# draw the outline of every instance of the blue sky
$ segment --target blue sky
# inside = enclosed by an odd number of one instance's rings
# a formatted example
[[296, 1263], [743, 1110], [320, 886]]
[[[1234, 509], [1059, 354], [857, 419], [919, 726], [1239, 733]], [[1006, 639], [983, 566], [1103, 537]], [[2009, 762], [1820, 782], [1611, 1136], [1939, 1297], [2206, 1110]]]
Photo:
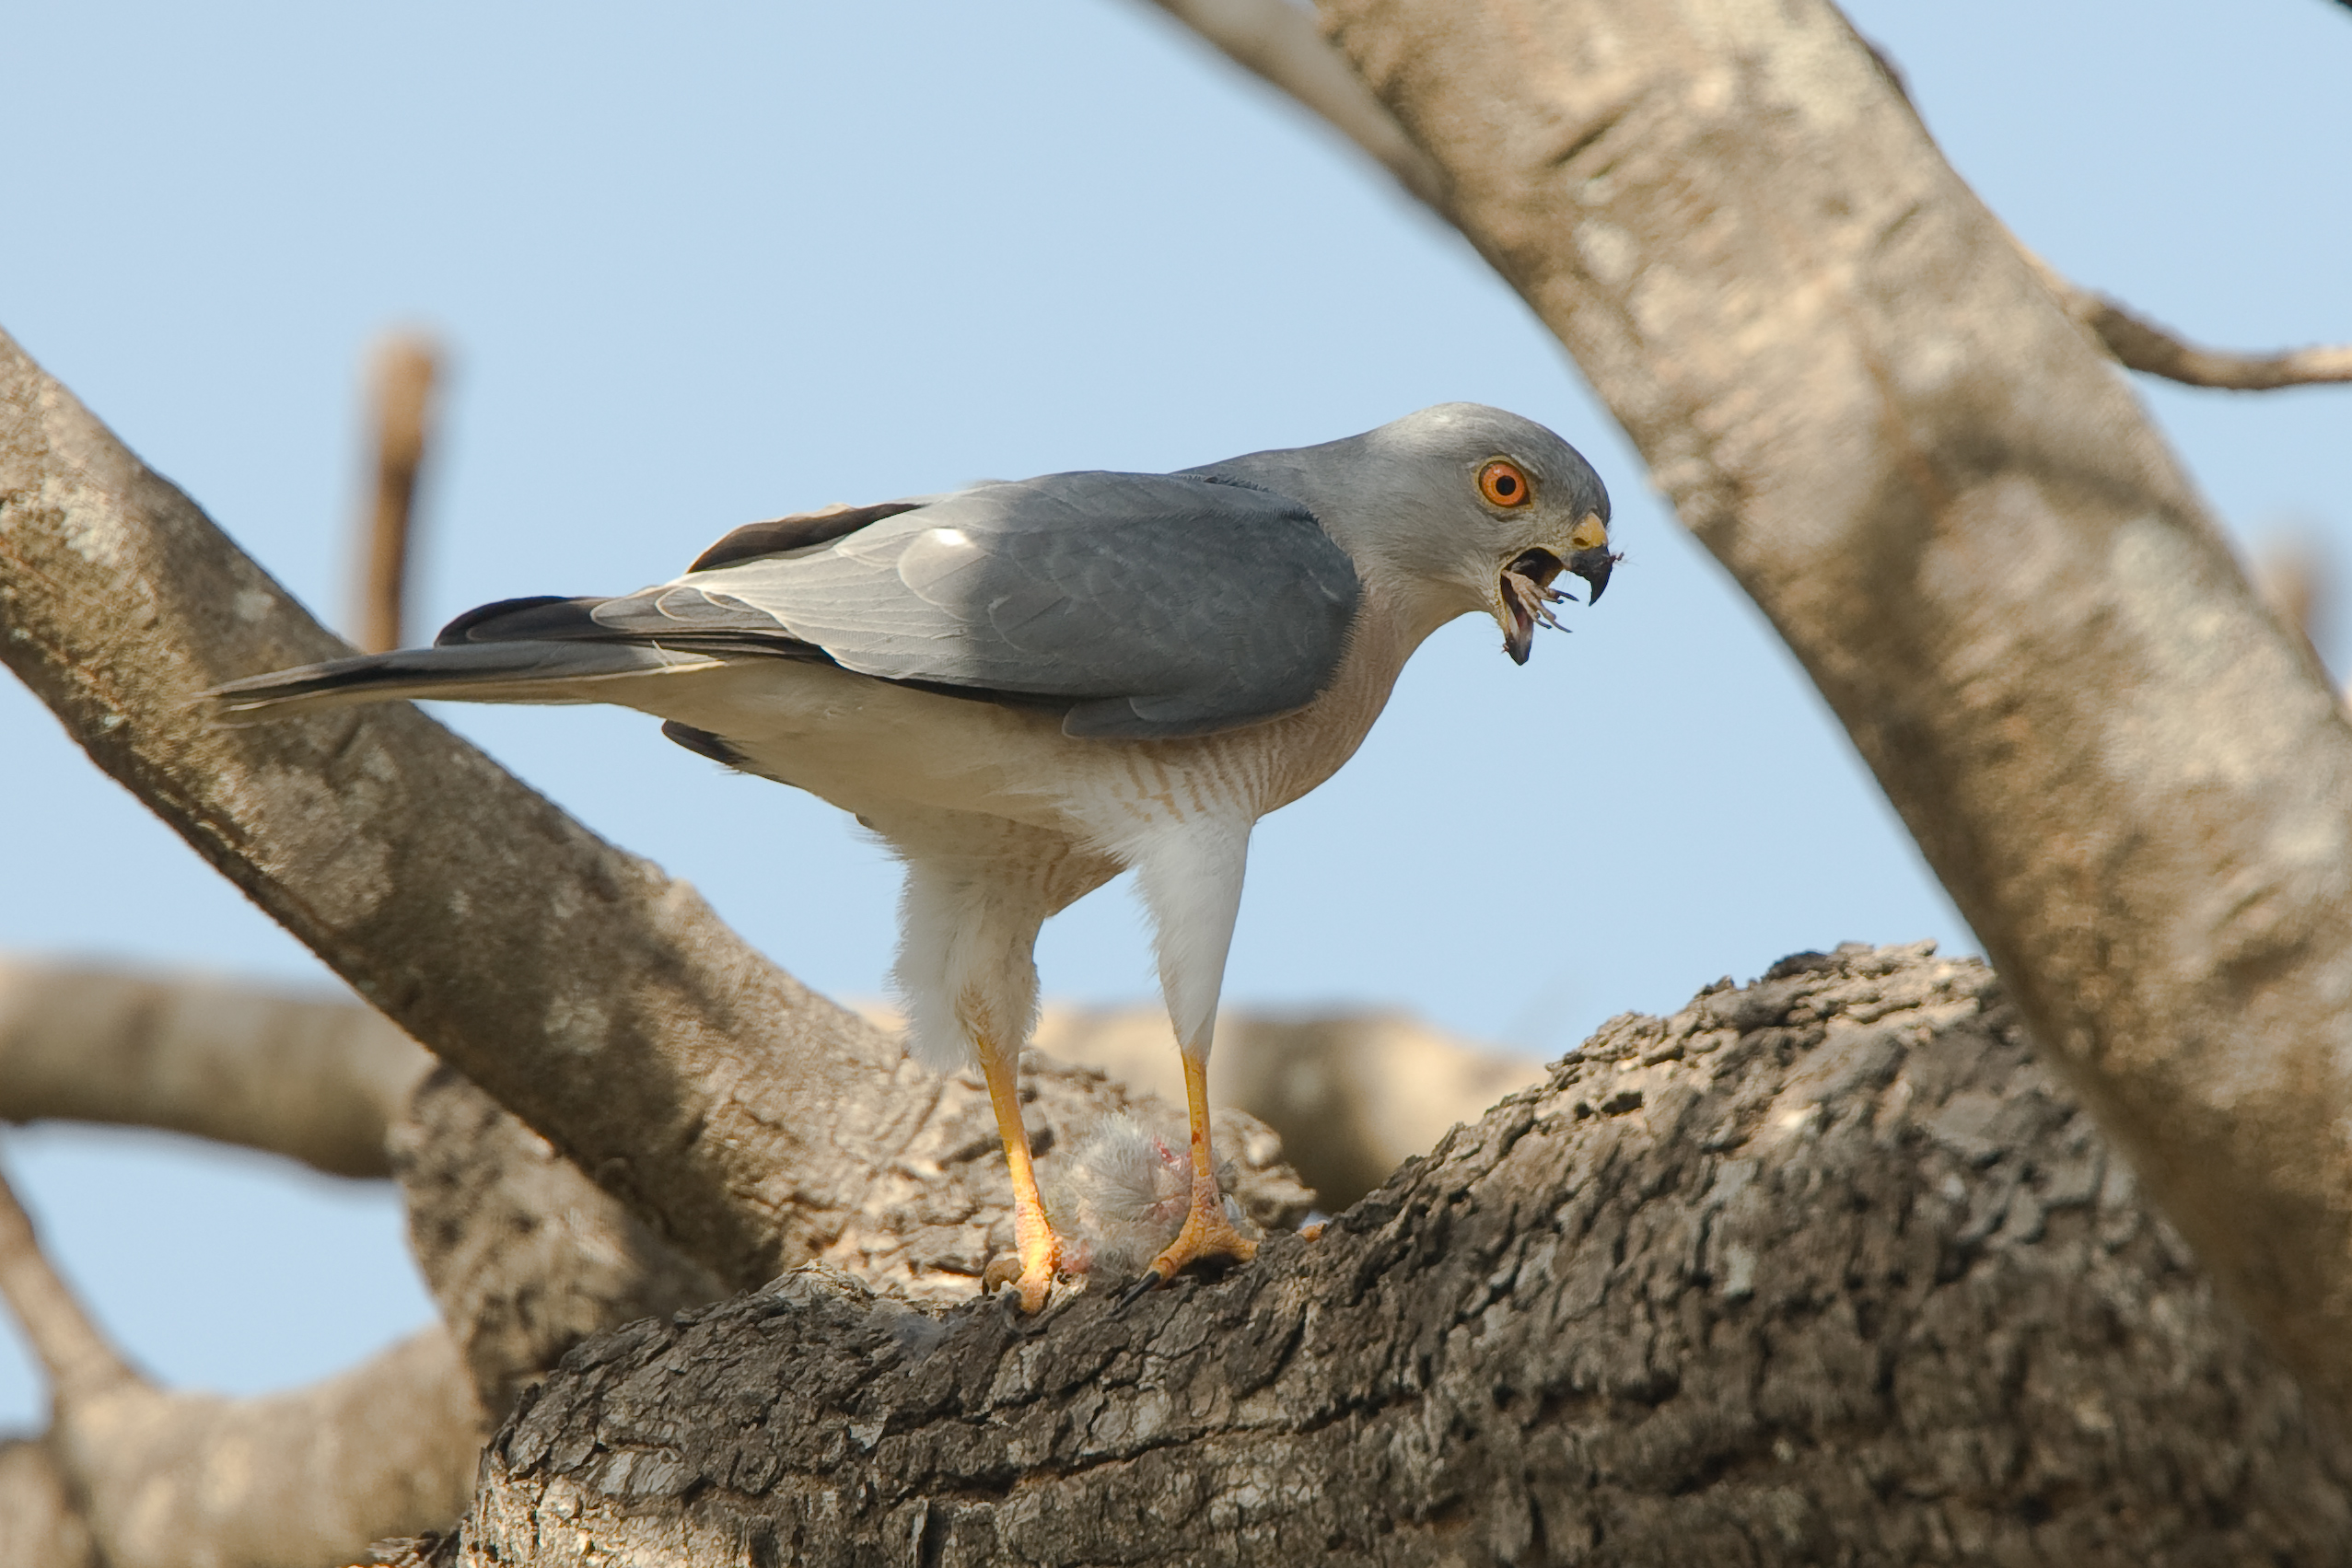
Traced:
[[[1658, 505], [1638, 461], [1547, 335], [1473, 253], [1328, 134], [1131, 0], [947, 6], [518, 8], [87, 4], [24, 8], [9, 23], [13, 159], [0, 323], [326, 620], [343, 621], [360, 451], [357, 366], [375, 331], [412, 321], [443, 333], [457, 361], [427, 502], [418, 630], [501, 596], [623, 590], [670, 575], [727, 528], [783, 511], [1070, 468], [1163, 469], [1348, 433], [1449, 398], [1511, 406], [1577, 441], [1611, 482], [1626, 560], [1603, 604], [1512, 668], [1491, 626], [1460, 622], [1422, 652], [1365, 751], [1330, 785], [1261, 826], [1226, 995], [1236, 1005], [1397, 1005], [1466, 1034], [1555, 1055], [1615, 1011], [1671, 1009], [1702, 983], [1847, 938], [1974, 946], [1822, 706], [1754, 612]], [[2352, 14], [2323, 2], [1928, 6], [1874, 0], [1849, 12], [1898, 62], [1953, 161], [2022, 238], [2061, 269], [2207, 343], [2247, 348], [2352, 339], [2352, 203], [2339, 154], [2352, 140]], [[0, 1150], [69, 1270], [137, 1357], [171, 1381], [245, 1392], [321, 1376], [426, 1318], [389, 1193], [153, 1135], [42, 1128], [0, 1135]], [[442, 709], [441, 716], [607, 836], [693, 881], [751, 940], [821, 990], [879, 993], [896, 882], [883, 856], [831, 808], [704, 762], [626, 713]], [[0, 807], [17, 827], [0, 947], [333, 983], [317, 964], [87, 763], [19, 687], [0, 684]], [[2352, 390], [2237, 397], [2142, 383], [2143, 396], [2241, 539], [2294, 527], [2352, 552]], [[1152, 994], [1143, 927], [1121, 885], [1050, 926], [1040, 954], [1050, 995], [1111, 1003]], [[39, 1380], [0, 1334], [0, 1426], [38, 1420]]]

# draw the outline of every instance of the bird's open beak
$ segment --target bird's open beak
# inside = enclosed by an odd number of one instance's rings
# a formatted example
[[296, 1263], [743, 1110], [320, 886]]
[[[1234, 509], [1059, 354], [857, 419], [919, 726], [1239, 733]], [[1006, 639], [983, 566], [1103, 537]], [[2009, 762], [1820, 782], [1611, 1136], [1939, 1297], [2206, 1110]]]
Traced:
[[1507, 654], [1519, 665], [1527, 661], [1537, 625], [1560, 627], [1550, 607], [1567, 598], [1551, 585], [1563, 571], [1579, 577], [1589, 584], [1588, 603], [1596, 602], [1605, 589], [1618, 555], [1609, 551], [1605, 526], [1597, 515], [1588, 515], [1569, 536], [1570, 553], [1566, 561], [1546, 549], [1531, 550], [1515, 558], [1502, 572], [1497, 587]]

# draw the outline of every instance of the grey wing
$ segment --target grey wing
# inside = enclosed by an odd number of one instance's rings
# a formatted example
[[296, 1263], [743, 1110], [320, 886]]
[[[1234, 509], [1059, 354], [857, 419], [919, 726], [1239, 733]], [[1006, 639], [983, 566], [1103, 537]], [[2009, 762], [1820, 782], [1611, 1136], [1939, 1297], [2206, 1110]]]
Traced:
[[714, 651], [737, 639], [741, 651], [823, 657], [864, 674], [964, 694], [1065, 709], [1064, 729], [1076, 736], [1159, 738], [1212, 733], [1272, 717], [1309, 703], [1335, 674], [1361, 592], [1351, 561], [1300, 504], [1255, 487], [1190, 476], [1073, 473], [978, 487], [864, 527], [821, 552], [735, 562], [593, 608], [594, 620], [610, 630]]

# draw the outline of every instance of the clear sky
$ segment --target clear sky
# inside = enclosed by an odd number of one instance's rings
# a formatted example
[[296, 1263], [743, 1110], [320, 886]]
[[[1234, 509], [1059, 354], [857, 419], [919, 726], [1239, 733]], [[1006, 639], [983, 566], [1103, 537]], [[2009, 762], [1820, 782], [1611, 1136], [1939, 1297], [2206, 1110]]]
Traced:
[[[1365, 750], [1332, 784], [1261, 826], [1226, 997], [1250, 1006], [1395, 1004], [1462, 1033], [1555, 1055], [1615, 1011], [1671, 1009], [1701, 984], [1847, 938], [1974, 946], [1826, 712], [1754, 612], [1659, 506], [1628, 446], [1530, 314], [1464, 245], [1329, 134], [1133, 0], [675, 7], [83, 4], [19, 7], [6, 29], [11, 125], [0, 323], [325, 619], [343, 622], [360, 450], [356, 377], [371, 334], [410, 321], [443, 333], [457, 361], [427, 500], [418, 633], [479, 601], [527, 593], [618, 592], [670, 575], [727, 528], [780, 512], [1076, 467], [1159, 470], [1354, 432], [1434, 401], [1472, 398], [1539, 417], [1584, 447], [1613, 487], [1624, 561], [1604, 602], [1513, 668], [1491, 624], [1459, 622], [1422, 652]], [[2207, 343], [2249, 348], [2351, 339], [2352, 14], [2322, 0], [1932, 6], [1870, 0], [1851, 14], [1896, 59], [1948, 153], [2021, 238], [2064, 271]], [[322, 1376], [426, 1318], [389, 1193], [152, 1135], [35, 1128], [0, 1142], [57, 1255], [137, 1357], [171, 1381], [245, 1392]], [[755, 943], [817, 987], [848, 997], [881, 993], [896, 881], [883, 856], [832, 809], [670, 747], [637, 714], [442, 709], [443, 717], [608, 837], [692, 880]], [[11, 826], [0, 947], [333, 984], [321, 968], [85, 761], [20, 687], [0, 683], [0, 819]], [[2142, 383], [2146, 399], [2241, 539], [2293, 526], [2352, 552], [2352, 390], [2233, 397]], [[1117, 886], [1050, 926], [1040, 954], [1050, 995], [1112, 1003], [1152, 994], [1141, 922]], [[0, 1333], [0, 1427], [38, 1421], [39, 1381]]]

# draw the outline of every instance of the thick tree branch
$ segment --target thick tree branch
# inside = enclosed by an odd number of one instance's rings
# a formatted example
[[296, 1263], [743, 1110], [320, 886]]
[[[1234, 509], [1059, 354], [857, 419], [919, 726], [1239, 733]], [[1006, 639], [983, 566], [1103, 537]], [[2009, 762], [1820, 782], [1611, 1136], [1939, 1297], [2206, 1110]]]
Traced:
[[1447, 207], [1446, 175], [1410, 137], [1349, 65], [1321, 36], [1312, 12], [1287, 0], [1151, 0], [1236, 63], [1290, 97], [1333, 126], [1386, 169], [1406, 192], [1442, 215]]
[[988, 1306], [926, 1315], [814, 1270], [716, 1308], [635, 1324], [578, 1349], [494, 1440], [460, 1549], [468, 1564], [1236, 1563], [2190, 1562], [2339, 1560], [2351, 1523], [2352, 1446], [2213, 1295], [2088, 1121], [2038, 1066], [1986, 970], [1898, 949], [1793, 958], [1750, 991], [1708, 993], [1671, 1019], [1619, 1018], [1537, 1089], [1513, 1097], [1309, 1241], [1287, 1237], [1219, 1283], [1187, 1282], [1124, 1310], [1089, 1296], [1028, 1326]]
[[49, 1444], [42, 1440], [0, 1439], [0, 1568], [102, 1568], [87, 1526]]
[[[586, 1335], [628, 1320], [704, 1304], [728, 1293], [725, 1283], [674, 1251], [480, 1089], [444, 1068], [426, 1080], [391, 1138], [408, 1211], [412, 1248], [467, 1363], [480, 1402], [495, 1416]], [[825, 1261], [875, 1289], [934, 1306], [969, 1298], [987, 1259], [1012, 1245], [1007, 1182], [985, 1097], [960, 1080], [932, 1117], [907, 1120], [888, 1189], [866, 1205], [824, 1256]], [[1170, 1106], [1031, 1052], [1024, 1060], [1024, 1117], [1045, 1179], [1060, 1195], [1077, 1198], [1068, 1151], [1109, 1114], [1137, 1115], [1180, 1138], [1183, 1118]], [[1280, 1142], [1246, 1114], [1219, 1109], [1215, 1138], [1229, 1162], [1228, 1188], [1259, 1226], [1294, 1228], [1312, 1199], [1280, 1162]], [[1069, 1244], [1090, 1241], [1073, 1202], [1056, 1207]]]
[[[1427, 156], [1315, 26], [1310, 14], [1291, 0], [1152, 0], [1237, 63], [1316, 112], [1390, 171], [1411, 193], [1450, 220], [1450, 174]], [[2027, 253], [2067, 310], [2115, 359], [2130, 369], [2203, 388], [2252, 390], [2352, 381], [2352, 345], [2318, 347], [2263, 354], [2208, 350], [2189, 343], [2120, 303], [2076, 285]], [[1895, 89], [1908, 95], [1892, 62], [1871, 51]]]
[[168, 975], [0, 957], [0, 1121], [61, 1119], [157, 1128], [285, 1155], [332, 1175], [388, 1177], [385, 1132], [430, 1064], [429, 1055], [381, 1015], [355, 1004], [198, 975]]
[[1636, 441], [1684, 520], [1765, 610], [1835, 709], [2060, 1065], [2073, 1074], [2225, 1284], [2319, 1387], [2352, 1397], [2352, 730], [2311, 657], [2253, 598], [2197, 497], [2137, 404], [1936, 149], [1869, 52], [1828, 5], [1741, 1], [1327, 0], [1336, 41], [1454, 182], [1456, 221], [1553, 328]]

